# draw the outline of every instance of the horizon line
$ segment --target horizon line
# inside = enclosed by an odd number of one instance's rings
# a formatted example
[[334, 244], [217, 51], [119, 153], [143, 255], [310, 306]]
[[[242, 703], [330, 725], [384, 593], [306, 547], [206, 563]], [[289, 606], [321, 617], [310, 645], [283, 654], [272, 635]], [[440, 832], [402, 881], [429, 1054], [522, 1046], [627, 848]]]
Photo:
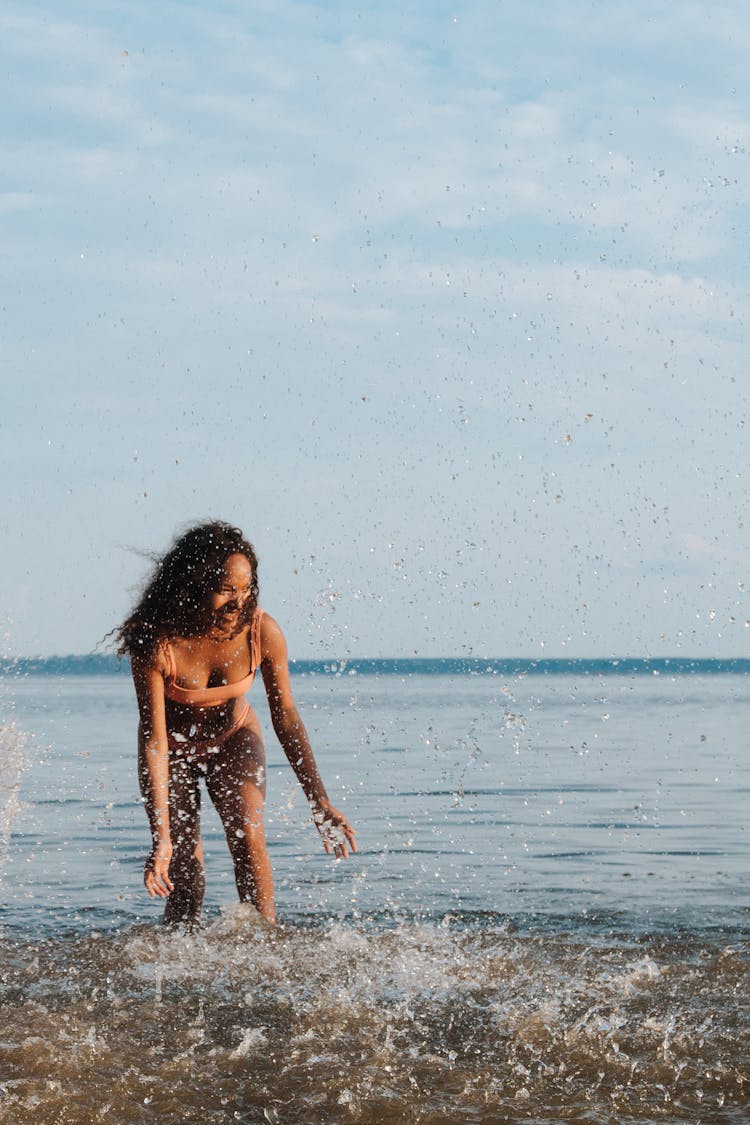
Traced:
[[[502, 673], [507, 674], [573, 672], [623, 674], [674, 672], [696, 673], [702, 670], [717, 672], [750, 673], [750, 657], [662, 656], [618, 656], [580, 657], [569, 656], [505, 657], [482, 657], [470, 655], [435, 657], [414, 655], [391, 657], [326, 657], [289, 660], [291, 673], [353, 674], [364, 673], [395, 674], [402, 673]], [[112, 653], [94, 653], [25, 657], [0, 657], [0, 675], [25, 674], [123, 674], [129, 672], [129, 659]]]

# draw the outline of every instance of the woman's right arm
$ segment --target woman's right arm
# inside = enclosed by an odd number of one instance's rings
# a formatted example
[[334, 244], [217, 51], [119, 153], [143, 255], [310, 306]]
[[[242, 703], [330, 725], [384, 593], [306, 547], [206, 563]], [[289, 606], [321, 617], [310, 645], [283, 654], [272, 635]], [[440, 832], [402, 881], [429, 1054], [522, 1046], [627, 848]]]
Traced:
[[167, 897], [174, 887], [168, 875], [172, 852], [169, 819], [169, 771], [163, 671], [156, 657], [151, 659], [131, 658], [131, 665], [140, 717], [139, 750], [139, 772], [152, 834], [152, 849], [145, 866], [144, 883], [151, 897]]

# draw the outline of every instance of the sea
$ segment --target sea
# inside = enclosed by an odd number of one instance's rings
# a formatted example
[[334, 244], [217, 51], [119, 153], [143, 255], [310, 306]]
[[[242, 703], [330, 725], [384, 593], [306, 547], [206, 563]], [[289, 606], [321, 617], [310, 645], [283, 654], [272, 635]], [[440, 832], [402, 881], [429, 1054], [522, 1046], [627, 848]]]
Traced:
[[222, 829], [206, 796], [202, 811], [208, 885], [203, 921], [193, 932], [165, 929], [141, 882], [149, 835], [135, 772], [136, 707], [128, 669], [104, 658], [5, 662], [0, 671], [0, 1123], [30, 1123], [368, 1123], [738, 1123], [750, 1121], [750, 891], [748, 880], [750, 664], [739, 661], [340, 661], [294, 665], [292, 685], [330, 795], [358, 829], [359, 853], [341, 861], [324, 854], [298, 784], [273, 735], [260, 683], [251, 692], [266, 734], [269, 765], [266, 819], [280, 921], [273, 929], [237, 899]]

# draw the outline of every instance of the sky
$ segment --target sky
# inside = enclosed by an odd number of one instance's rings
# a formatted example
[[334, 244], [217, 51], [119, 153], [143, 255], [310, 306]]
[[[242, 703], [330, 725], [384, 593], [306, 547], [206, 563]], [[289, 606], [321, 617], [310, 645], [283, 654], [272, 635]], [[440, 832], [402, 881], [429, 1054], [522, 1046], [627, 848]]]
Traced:
[[4, 55], [0, 204], [3, 226], [1, 439], [5, 548], [0, 552], [2, 655], [89, 653], [128, 611], [149, 568], [142, 552], [166, 550], [175, 532], [199, 519], [220, 518], [239, 524], [258, 549], [262, 605], [280, 621], [293, 657], [468, 656], [742, 656], [750, 643], [750, 544], [746, 524], [748, 398], [750, 26], [742, 3], [641, 2], [398, 2], [86, 2], [25, 4], [7, 0], [0, 15]]

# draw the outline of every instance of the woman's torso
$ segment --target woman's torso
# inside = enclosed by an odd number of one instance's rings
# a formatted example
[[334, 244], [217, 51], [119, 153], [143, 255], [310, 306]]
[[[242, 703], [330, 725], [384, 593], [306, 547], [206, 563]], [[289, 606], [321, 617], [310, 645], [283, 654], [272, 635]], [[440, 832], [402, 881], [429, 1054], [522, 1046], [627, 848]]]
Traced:
[[167, 726], [170, 733], [198, 741], [220, 735], [248, 709], [244, 694], [249, 690], [261, 661], [260, 626], [264, 611], [256, 609], [251, 622], [234, 637], [221, 640], [209, 637], [183, 638], [163, 641], [161, 646], [165, 665], [164, 677]]

